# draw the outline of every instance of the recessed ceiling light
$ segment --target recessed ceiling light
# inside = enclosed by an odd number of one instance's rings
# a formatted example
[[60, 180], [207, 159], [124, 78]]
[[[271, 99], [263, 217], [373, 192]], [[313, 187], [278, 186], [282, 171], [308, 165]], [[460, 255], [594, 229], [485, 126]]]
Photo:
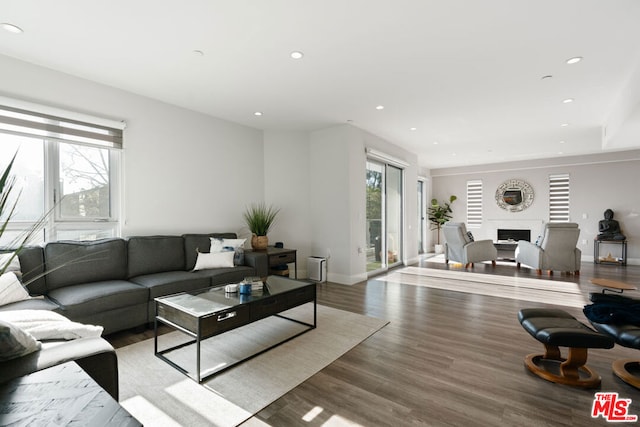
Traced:
[[546, 75], [542, 77], [541, 80], [548, 80], [552, 78], [554, 76], [550, 75]]
[[562, 140], [558, 142], [561, 144], [564, 144], [565, 142], [566, 141]]
[[579, 62], [584, 58], [577, 56], [579, 57], [573, 57], [567, 60], [566, 63], [569, 64], [574, 64]]
[[570, 126], [569, 125], [569, 123], [563, 123], [559, 126], [564, 127]]
[[558, 154], [560, 155], [565, 154], [561, 151], [559, 151]]
[[15, 34], [19, 34], [24, 32], [23, 29], [13, 24], [7, 23], [0, 23], [0, 27], [7, 31]]
[[574, 102], [574, 99], [572, 98], [569, 98], [565, 99], [561, 102], [566, 103], [570, 103]]
[[297, 51], [292, 51], [290, 55], [292, 59], [302, 59], [304, 55], [303, 52]]
[[438, 145], [438, 141], [434, 141], [433, 144], [434, 145]]
[[262, 112], [258, 111], [254, 112], [254, 115], [257, 116], [262, 116], [263, 114]]
[[411, 127], [410, 129], [411, 131], [415, 131], [418, 129], [415, 127]]
[[384, 108], [384, 106], [383, 105], [380, 105], [376, 106], [376, 109], [379, 110], [383, 110]]

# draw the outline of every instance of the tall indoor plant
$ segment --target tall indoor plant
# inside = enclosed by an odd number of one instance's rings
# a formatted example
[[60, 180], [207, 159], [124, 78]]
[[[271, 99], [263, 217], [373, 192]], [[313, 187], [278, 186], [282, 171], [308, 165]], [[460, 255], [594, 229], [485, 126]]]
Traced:
[[268, 239], [267, 235], [271, 226], [272, 226], [280, 209], [270, 205], [268, 206], [264, 203], [259, 203], [257, 204], [253, 204], [244, 211], [244, 218], [247, 225], [252, 234], [251, 244], [253, 249], [260, 250], [266, 249], [268, 245]]
[[430, 229], [433, 230], [437, 230], [437, 241], [435, 249], [437, 253], [442, 253], [442, 246], [440, 243], [440, 231], [443, 225], [452, 218], [452, 210], [450, 205], [458, 198], [454, 195], [451, 195], [448, 202], [444, 201], [441, 205], [436, 198], [431, 200], [431, 204], [428, 209], [428, 218], [431, 224]]
[[[14, 194], [16, 190], [16, 178], [11, 172], [18, 153], [16, 153], [1, 173], [0, 176], [0, 239], [1, 239], [15, 213], [20, 193]], [[29, 228], [21, 233], [13, 240], [5, 243], [6, 247], [0, 247], [0, 253], [4, 252], [4, 256], [0, 256], [0, 276], [4, 274], [18, 255], [36, 232], [42, 229], [46, 216], [44, 216]]]

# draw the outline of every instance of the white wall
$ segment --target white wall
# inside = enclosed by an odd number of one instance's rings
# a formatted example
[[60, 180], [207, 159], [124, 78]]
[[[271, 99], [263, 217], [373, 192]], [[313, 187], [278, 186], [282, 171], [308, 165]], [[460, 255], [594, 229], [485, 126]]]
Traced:
[[417, 157], [376, 136], [349, 125], [341, 125], [313, 132], [310, 137], [310, 183], [311, 187], [310, 214], [313, 222], [312, 249], [315, 255], [325, 256], [328, 251], [332, 255], [328, 262], [328, 277], [330, 281], [346, 284], [351, 284], [366, 280], [366, 189], [365, 185], [366, 169], [366, 160], [365, 147], [373, 148], [411, 164], [405, 169], [404, 244], [404, 260], [416, 260], [418, 255], [417, 240]]
[[228, 231], [246, 233], [241, 214], [247, 204], [264, 199], [264, 163], [261, 131], [225, 121], [20, 61], [0, 55], [0, 95], [112, 119], [125, 120], [128, 124], [124, 137], [124, 154], [123, 235], [162, 233], [169, 234], [188, 232]]
[[[299, 278], [307, 277], [306, 262], [309, 256], [324, 256], [324, 254], [314, 253], [311, 248], [313, 224], [311, 219], [310, 208], [310, 198], [315, 197], [310, 187], [310, 157], [309, 136], [308, 132], [264, 131], [264, 152], [265, 164], [264, 177], [265, 199], [268, 204], [272, 204], [281, 209], [274, 226], [269, 235], [269, 243], [273, 244], [278, 241], [283, 242], [286, 248], [297, 248], [297, 266]], [[293, 270], [289, 275], [293, 278]]]
[[[628, 241], [628, 264], [640, 264], [640, 193], [637, 188], [640, 181], [640, 150], [597, 155], [569, 157], [510, 164], [492, 165], [464, 168], [434, 169], [432, 175], [434, 197], [441, 200], [454, 193], [459, 198], [452, 206], [455, 221], [466, 221], [466, 180], [479, 179], [483, 180], [483, 219], [487, 220], [480, 229], [472, 230], [475, 237], [496, 239], [493, 227], [502, 221], [506, 228], [513, 221], [548, 221], [548, 175], [556, 173], [570, 173], [570, 221], [578, 223], [581, 230], [579, 246], [583, 254], [583, 261], [593, 261], [593, 240], [598, 233], [598, 224], [607, 208], [612, 208]], [[499, 208], [495, 201], [495, 191], [502, 182], [512, 178], [525, 180], [533, 187], [535, 194], [533, 205], [522, 212], [511, 213]], [[614, 251], [619, 248], [602, 246], [601, 251]], [[538, 233], [532, 231], [532, 240], [536, 238]]]
[[[350, 193], [351, 163], [349, 146], [357, 143], [349, 126], [344, 125], [312, 132], [310, 136], [310, 163], [309, 167], [310, 199], [310, 219], [312, 224], [311, 249], [313, 255], [329, 256], [327, 263], [327, 276], [329, 281], [347, 284], [352, 284], [364, 279], [362, 274], [364, 269], [360, 267], [359, 272], [354, 272], [352, 266], [353, 258], [358, 258], [357, 249], [352, 247], [352, 221]], [[357, 167], [357, 161], [352, 163]], [[364, 222], [362, 228], [364, 233]]]
[[270, 235], [270, 242], [283, 241], [285, 246], [298, 249], [299, 277], [306, 277], [306, 257], [311, 256], [328, 256], [328, 280], [339, 283], [352, 284], [366, 279], [365, 147], [373, 147], [410, 163], [405, 173], [405, 222], [404, 261], [417, 259], [416, 157], [386, 141], [349, 125], [311, 132], [294, 132], [260, 131], [3, 56], [0, 56], [0, 95], [106, 118], [126, 121], [123, 157], [123, 201], [122, 205], [123, 235], [172, 234], [191, 232], [232, 231], [243, 237], [251, 237], [241, 216], [250, 203], [265, 201], [280, 207], [282, 211]]

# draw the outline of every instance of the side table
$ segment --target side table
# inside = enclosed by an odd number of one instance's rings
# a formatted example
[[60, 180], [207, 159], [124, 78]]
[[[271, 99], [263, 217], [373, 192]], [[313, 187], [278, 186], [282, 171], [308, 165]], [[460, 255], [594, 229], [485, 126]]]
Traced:
[[280, 265], [294, 263], [294, 278], [297, 279], [297, 249], [278, 248], [270, 246], [266, 249], [266, 253], [268, 258], [268, 264], [270, 268]]
[[[627, 259], [627, 240], [602, 240], [594, 239], [594, 263], [597, 264], [604, 263], [608, 263], [620, 265], [626, 265]], [[600, 244], [606, 244], [621, 245], [621, 257], [612, 259], [602, 258], [600, 256]]]

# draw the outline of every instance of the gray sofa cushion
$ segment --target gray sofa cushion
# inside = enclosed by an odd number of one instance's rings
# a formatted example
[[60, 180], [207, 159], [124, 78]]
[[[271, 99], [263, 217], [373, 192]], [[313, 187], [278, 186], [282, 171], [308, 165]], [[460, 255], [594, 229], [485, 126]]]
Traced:
[[49, 291], [66, 286], [83, 283], [111, 280], [124, 280], [126, 276], [126, 244], [124, 240], [116, 238], [85, 242], [68, 241], [52, 242], [47, 244], [44, 249], [46, 272], [46, 283]]
[[182, 271], [173, 271], [139, 276], [129, 279], [133, 282], [143, 287], [148, 288], [150, 301], [157, 297], [198, 289], [209, 287], [210, 281], [207, 276], [199, 275], [190, 272]]
[[47, 291], [45, 278], [43, 274], [45, 270], [44, 255], [43, 248], [39, 246], [35, 246], [33, 247], [25, 247], [19, 254], [22, 277], [22, 283], [26, 285], [31, 295], [43, 295]]
[[238, 283], [246, 277], [255, 276], [255, 271], [252, 267], [242, 266], [238, 266], [231, 268], [221, 268], [206, 270], [202, 270], [203, 273], [209, 276], [211, 281], [210, 285], [214, 286], [232, 283]]
[[180, 270], [185, 271], [185, 265], [184, 242], [182, 236], [142, 236], [128, 238], [128, 278], [144, 275], [169, 271]]
[[197, 255], [197, 249], [201, 252], [209, 252], [210, 246], [210, 238], [214, 237], [217, 238], [236, 239], [237, 235], [234, 233], [211, 233], [207, 234], [185, 234], [182, 236], [184, 240], [184, 249], [186, 261], [186, 270], [191, 271], [195, 266]]
[[68, 286], [56, 289], [49, 292], [49, 298], [61, 306], [61, 313], [73, 320], [81, 318], [88, 315], [143, 303], [148, 301], [149, 292], [146, 288], [124, 280], [113, 280], [87, 283], [79, 285]]

